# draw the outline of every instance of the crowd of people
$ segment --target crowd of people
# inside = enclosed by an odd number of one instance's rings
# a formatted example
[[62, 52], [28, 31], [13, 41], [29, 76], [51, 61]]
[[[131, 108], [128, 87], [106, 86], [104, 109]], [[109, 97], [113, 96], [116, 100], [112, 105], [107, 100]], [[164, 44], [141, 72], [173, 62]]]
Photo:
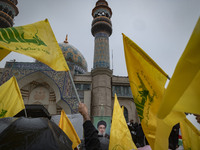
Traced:
[[[142, 147], [146, 145], [150, 145], [149, 144], [144, 134], [141, 124], [135, 123], [134, 124], [133, 120], [129, 120], [131, 121], [127, 124], [129, 129], [131, 133], [132, 138], [134, 142], [137, 147], [137, 148]], [[178, 144], [179, 132], [179, 128], [180, 128], [179, 124], [178, 124], [173, 127], [169, 137], [169, 149], [173, 150], [177, 149], [179, 145]]]
[[146, 145], [148, 145], [148, 143], [146, 139], [143, 131], [142, 128], [141, 124], [136, 123], [138, 122], [134, 123], [133, 120], [129, 120], [131, 121], [127, 124], [131, 134], [133, 141], [137, 147], [142, 147]]
[[[108, 150], [109, 146], [109, 138], [110, 138], [108, 134], [106, 134], [106, 129], [107, 125], [105, 121], [102, 120], [98, 122], [97, 127], [97, 129], [96, 129], [91, 121], [90, 117], [88, 113], [88, 110], [85, 104], [81, 103], [79, 105], [79, 111], [80, 113], [83, 117], [84, 121], [83, 125], [84, 133], [84, 142], [83, 140], [80, 146], [80, 148], [82, 150], [94, 150], [92, 149], [99, 150]], [[147, 140], [145, 137], [141, 124], [136, 123], [135, 124], [133, 120], [130, 120], [127, 124], [131, 134], [133, 142], [134, 142], [137, 148], [142, 147], [146, 146], [144, 145], [149, 145]], [[169, 137], [169, 148], [173, 150], [175, 150], [178, 146], [178, 139], [179, 129], [179, 125], [177, 124], [178, 125], [174, 126]]]

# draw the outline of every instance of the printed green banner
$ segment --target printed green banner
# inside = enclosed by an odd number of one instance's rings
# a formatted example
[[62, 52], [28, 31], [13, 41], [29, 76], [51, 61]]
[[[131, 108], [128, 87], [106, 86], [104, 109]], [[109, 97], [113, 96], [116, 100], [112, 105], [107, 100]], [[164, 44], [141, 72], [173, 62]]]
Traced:
[[1, 28], [0, 31], [0, 61], [7, 55], [12, 51], [26, 55], [32, 57], [45, 64], [57, 71], [68, 71], [69, 69], [66, 62], [61, 50], [57, 42], [48, 20], [47, 19], [42, 21], [41, 21], [31, 24], [23, 26], [7, 28]]

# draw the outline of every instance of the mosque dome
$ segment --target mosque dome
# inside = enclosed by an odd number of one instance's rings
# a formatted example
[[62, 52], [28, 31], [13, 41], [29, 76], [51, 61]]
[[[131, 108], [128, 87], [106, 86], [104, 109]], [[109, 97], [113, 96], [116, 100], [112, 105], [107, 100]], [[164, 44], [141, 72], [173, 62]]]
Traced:
[[79, 50], [70, 44], [68, 43], [67, 38], [66, 36], [66, 40], [62, 43], [59, 43], [59, 45], [67, 62], [70, 69], [70, 70], [72, 69], [71, 66], [74, 66], [74, 71], [80, 74], [87, 72], [87, 63], [84, 57]]

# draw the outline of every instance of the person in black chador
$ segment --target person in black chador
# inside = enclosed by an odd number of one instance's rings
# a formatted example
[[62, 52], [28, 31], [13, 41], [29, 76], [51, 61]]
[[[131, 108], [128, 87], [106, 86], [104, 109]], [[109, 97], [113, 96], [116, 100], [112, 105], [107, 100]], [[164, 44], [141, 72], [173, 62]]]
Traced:
[[133, 120], [130, 120], [129, 124], [128, 122], [127, 124], [131, 134], [133, 142], [136, 143], [137, 142], [136, 133], [136, 127], [134, 123], [133, 124]]
[[144, 133], [141, 125], [140, 123], [136, 130], [137, 143], [136, 144], [137, 147], [143, 147], [144, 145]]
[[176, 124], [172, 129], [172, 130], [169, 137], [169, 148], [173, 150], [174, 150], [179, 147], [178, 142], [179, 132], [179, 128], [180, 128], [179, 124]]

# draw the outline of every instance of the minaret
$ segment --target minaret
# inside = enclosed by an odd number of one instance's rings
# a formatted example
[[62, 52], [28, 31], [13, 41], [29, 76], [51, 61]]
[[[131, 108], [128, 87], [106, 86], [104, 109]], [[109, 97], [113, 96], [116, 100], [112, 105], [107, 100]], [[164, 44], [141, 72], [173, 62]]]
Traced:
[[94, 55], [93, 68], [91, 72], [92, 76], [92, 101], [91, 112], [93, 117], [98, 116], [109, 116], [111, 117], [112, 110], [111, 105], [111, 84], [112, 70], [110, 70], [109, 48], [109, 37], [112, 33], [112, 25], [110, 19], [112, 15], [112, 12], [108, 4], [105, 0], [98, 0], [95, 7], [92, 11], [92, 14], [93, 18], [91, 31], [93, 36], [95, 37]]
[[108, 3], [104, 0], [99, 0], [96, 2], [96, 6], [92, 11], [93, 20], [92, 23], [92, 27], [91, 31], [93, 36], [95, 37], [95, 41], [94, 54], [93, 68], [110, 68], [110, 64], [109, 47], [109, 37], [112, 33], [112, 25], [110, 19], [112, 15], [112, 12], [108, 5]]
[[14, 26], [13, 25], [13, 21], [14, 17], [18, 15], [19, 11], [18, 13], [18, 8], [16, 6], [18, 2], [17, 0], [0, 0], [0, 28], [5, 28]]

